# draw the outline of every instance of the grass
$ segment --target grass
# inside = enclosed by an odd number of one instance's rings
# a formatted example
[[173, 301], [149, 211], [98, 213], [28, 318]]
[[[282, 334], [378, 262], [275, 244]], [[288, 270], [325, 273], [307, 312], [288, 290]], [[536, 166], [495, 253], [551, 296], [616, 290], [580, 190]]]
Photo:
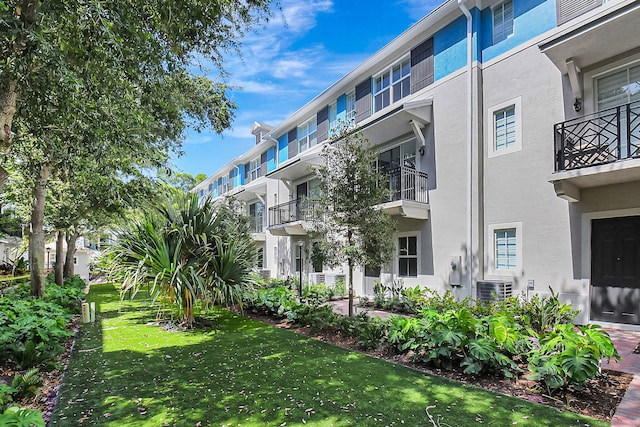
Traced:
[[114, 285], [93, 285], [88, 296], [88, 301], [96, 301], [98, 308], [97, 323], [82, 326], [75, 352], [67, 371], [57, 407], [50, 426], [96, 425], [115, 426], [287, 426], [297, 425], [324, 426], [432, 426], [425, 413], [426, 406], [434, 406], [429, 413], [444, 426], [492, 425], [496, 426], [519, 425], [605, 426], [607, 423], [423, 374], [403, 367], [339, 348], [224, 311], [212, 314], [219, 328], [207, 331], [171, 332], [152, 324], [156, 313], [142, 300], [120, 302]]

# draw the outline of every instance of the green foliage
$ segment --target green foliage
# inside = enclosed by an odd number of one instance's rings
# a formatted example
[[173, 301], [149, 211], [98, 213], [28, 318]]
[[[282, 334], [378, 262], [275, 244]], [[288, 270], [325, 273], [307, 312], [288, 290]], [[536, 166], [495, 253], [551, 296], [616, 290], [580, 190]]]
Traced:
[[13, 396], [18, 390], [11, 386], [0, 382], [0, 412], [3, 412], [6, 407], [13, 401]]
[[542, 382], [550, 393], [559, 389], [578, 386], [599, 373], [602, 358], [620, 360], [620, 357], [606, 331], [602, 330], [598, 325], [589, 325], [576, 327], [572, 324], [557, 324], [554, 329], [546, 332], [539, 337], [539, 347], [531, 351], [529, 358], [529, 368], [532, 373], [528, 379]]
[[0, 298], [0, 363], [5, 363], [9, 360], [14, 360], [20, 367], [27, 368], [52, 359], [64, 349], [59, 342], [72, 336], [66, 329], [66, 324], [72, 317], [56, 304], [35, 299], [17, 299]]
[[142, 219], [133, 223], [130, 227], [121, 231], [119, 239], [106, 251], [111, 263], [111, 273], [123, 283], [123, 297], [129, 290], [132, 296], [142, 289], [148, 289], [155, 298], [168, 303], [177, 308], [184, 322], [189, 326], [194, 322], [194, 308], [199, 300], [208, 305], [232, 306], [242, 304], [244, 294], [252, 289], [252, 271], [256, 258], [256, 248], [250, 237], [248, 222], [245, 218], [239, 217], [233, 205], [215, 204], [208, 198], [201, 202], [195, 193], [184, 195], [176, 193]]
[[23, 374], [19, 374], [15, 376], [12, 382], [11, 386], [16, 390], [15, 394], [19, 397], [29, 397], [38, 395], [43, 384], [40, 378], [38, 373], [38, 369], [34, 368]]
[[37, 410], [33, 409], [20, 408], [16, 406], [13, 406], [6, 409], [3, 414], [0, 414], [0, 425], [8, 427], [45, 427], [45, 423], [41, 412]]
[[291, 289], [284, 287], [278, 287], [276, 288], [270, 288], [254, 292], [246, 296], [248, 300], [246, 302], [249, 308], [256, 312], [260, 312], [282, 318], [286, 318], [293, 321], [298, 317], [298, 311], [304, 306], [297, 302], [297, 298]]

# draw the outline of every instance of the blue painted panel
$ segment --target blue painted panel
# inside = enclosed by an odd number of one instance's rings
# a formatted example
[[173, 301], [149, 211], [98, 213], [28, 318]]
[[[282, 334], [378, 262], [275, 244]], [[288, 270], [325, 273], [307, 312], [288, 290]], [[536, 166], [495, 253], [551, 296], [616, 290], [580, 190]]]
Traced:
[[244, 185], [245, 183], [245, 166], [244, 164], [240, 164], [236, 170], [236, 180], [239, 184], [240, 185]]
[[555, 0], [513, 0], [514, 12], [514, 19], [513, 34], [503, 41], [493, 44], [492, 23], [492, 12], [491, 8], [485, 8], [481, 14], [481, 23], [482, 31], [481, 35], [482, 57], [483, 62], [488, 61], [504, 53], [513, 48], [530, 40], [547, 31], [556, 27], [556, 7]]
[[278, 155], [279, 163], [281, 163], [287, 160], [288, 158], [288, 136], [286, 132], [285, 134], [279, 137], [278, 140]]
[[347, 98], [346, 94], [344, 94], [337, 98], [336, 105], [336, 110], [337, 112], [336, 116], [338, 120], [343, 120], [343, 122], [346, 118], [346, 106]]
[[434, 34], [434, 80], [438, 80], [463, 67], [466, 65], [466, 18], [461, 16]]
[[267, 173], [268, 173], [276, 169], [277, 165], [276, 160], [276, 151], [275, 147], [270, 147], [267, 151]]

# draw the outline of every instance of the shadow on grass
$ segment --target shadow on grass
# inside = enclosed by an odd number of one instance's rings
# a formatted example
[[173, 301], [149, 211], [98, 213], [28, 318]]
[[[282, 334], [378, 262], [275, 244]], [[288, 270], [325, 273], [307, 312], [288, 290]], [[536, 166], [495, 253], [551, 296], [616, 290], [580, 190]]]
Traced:
[[[67, 375], [51, 425], [161, 426], [166, 425], [234, 425], [253, 426], [330, 425], [339, 426], [398, 425], [413, 426], [430, 425], [425, 413], [426, 406], [436, 406], [429, 411], [434, 417], [451, 426], [464, 426], [473, 424], [498, 425], [607, 425], [579, 416], [426, 375], [358, 353], [345, 350], [221, 310], [214, 315], [220, 329], [207, 332], [171, 333], [157, 327], [130, 322], [123, 316], [103, 319], [102, 325], [85, 325]], [[138, 309], [144, 314], [145, 307], [140, 303]], [[108, 309], [112, 301], [101, 305]]]

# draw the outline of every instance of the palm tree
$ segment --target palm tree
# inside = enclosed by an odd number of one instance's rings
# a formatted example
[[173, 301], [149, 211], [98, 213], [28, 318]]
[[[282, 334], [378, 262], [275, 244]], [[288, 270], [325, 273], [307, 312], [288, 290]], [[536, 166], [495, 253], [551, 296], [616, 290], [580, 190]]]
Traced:
[[240, 218], [231, 205], [215, 204], [207, 197], [200, 203], [196, 194], [176, 194], [129, 228], [121, 231], [118, 241], [110, 248], [108, 256], [111, 260], [112, 272], [122, 279], [122, 293], [131, 291], [132, 296], [147, 285], [155, 301], [159, 297], [165, 298], [177, 307], [186, 325], [191, 327], [194, 321], [194, 305], [198, 299], [208, 305], [229, 306], [242, 304], [242, 297], [252, 286], [251, 272], [256, 262], [256, 249], [250, 237], [248, 221]]

